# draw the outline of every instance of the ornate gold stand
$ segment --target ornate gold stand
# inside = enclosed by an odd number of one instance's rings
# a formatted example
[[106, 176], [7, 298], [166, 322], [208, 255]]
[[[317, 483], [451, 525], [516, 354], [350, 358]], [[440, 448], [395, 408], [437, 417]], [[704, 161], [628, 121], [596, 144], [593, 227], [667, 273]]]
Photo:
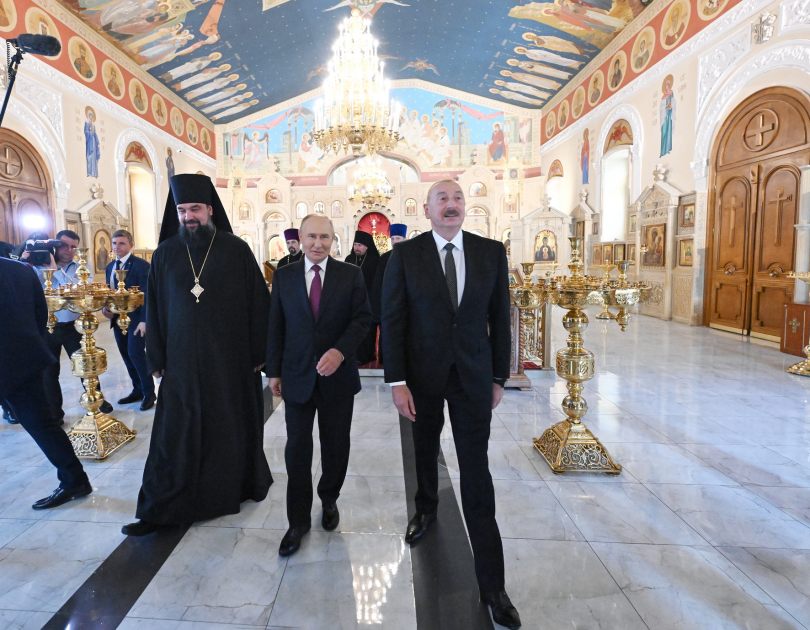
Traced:
[[[590, 266], [602, 271], [604, 275], [604, 279], [606, 282], [610, 282], [610, 272], [617, 267], [613, 264], [602, 264], [600, 265], [592, 265]], [[609, 310], [609, 305], [608, 301], [605, 301], [601, 312], [596, 317], [596, 319], [603, 320], [608, 320], [615, 319], [616, 315], [612, 314]]]
[[527, 353], [536, 319], [535, 311], [544, 303], [542, 290], [532, 283], [531, 279], [534, 263], [522, 263], [524, 278], [523, 285], [514, 284], [510, 286], [511, 303], [519, 309], [518, 356], [518, 373], [510, 375], [506, 387], [516, 387], [522, 389], [531, 389], [531, 380], [525, 375], [524, 363], [527, 359]]
[[567, 418], [545, 431], [541, 437], [533, 440], [534, 445], [555, 473], [570, 471], [602, 472], [617, 475], [623, 468], [612, 459], [607, 450], [581, 420], [587, 412], [588, 406], [582, 395], [583, 383], [594, 377], [594, 354], [583, 347], [582, 333], [588, 328], [588, 318], [583, 309], [593, 305], [618, 305], [621, 311], [615, 318], [624, 331], [629, 321], [627, 307], [637, 304], [645, 287], [629, 285], [626, 281], [626, 264], [623, 277], [617, 282], [585, 276], [580, 255], [582, 237], [570, 237], [572, 258], [569, 264], [570, 276], [553, 281], [544, 287], [547, 300], [568, 310], [563, 319], [563, 325], [568, 332], [567, 347], [558, 351], [556, 359], [556, 373], [568, 382], [568, 394], [561, 404]]
[[[808, 358], [787, 368], [786, 372], [796, 375], [810, 377], [810, 345], [804, 347], [804, 352]], [[791, 271], [787, 275], [788, 278], [798, 279], [802, 281], [806, 284], [810, 285], [810, 272], [795, 272]]]
[[81, 348], [71, 356], [72, 373], [81, 379], [85, 392], [81, 397], [81, 405], [88, 413], [67, 433], [77, 456], [104, 460], [118, 448], [135, 437], [136, 433], [115, 418], [99, 411], [105, 397], [99, 389], [99, 377], [107, 368], [106, 350], [97, 347], [93, 335], [98, 328], [98, 321], [94, 313], [105, 307], [119, 316], [117, 324], [125, 335], [129, 324], [128, 313], [143, 304], [143, 294], [136, 286], [129, 290], [125, 289], [126, 270], [115, 271], [119, 286], [115, 292], [107, 284], [88, 283], [90, 273], [86, 266], [87, 248], [77, 249], [79, 259], [78, 284], [60, 286], [57, 291], [51, 288], [52, 271], [46, 272], [46, 300], [49, 312], [49, 330], [52, 331], [55, 320], [54, 312], [65, 309], [80, 315], [75, 324], [76, 329], [82, 334]]

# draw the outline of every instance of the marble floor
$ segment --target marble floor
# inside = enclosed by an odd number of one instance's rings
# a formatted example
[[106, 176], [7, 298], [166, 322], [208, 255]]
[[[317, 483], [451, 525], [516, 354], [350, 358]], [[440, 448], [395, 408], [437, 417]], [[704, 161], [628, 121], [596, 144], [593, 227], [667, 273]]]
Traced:
[[[597, 376], [584, 387], [590, 410], [585, 420], [624, 468], [621, 476], [553, 475], [530, 441], [563, 416], [558, 407], [565, 394], [565, 382], [550, 372], [532, 372], [533, 391], [509, 391], [493, 417], [490, 454], [507, 569], [507, 588], [528, 629], [687, 630], [810, 628], [810, 380], [786, 374], [784, 368], [797, 361], [767, 343], [712, 330], [635, 317], [627, 332], [595, 320], [585, 334], [586, 346], [596, 354]], [[410, 550], [403, 540], [407, 514], [398, 418], [387, 387], [378, 379], [366, 379], [356, 402], [349, 473], [340, 502], [340, 530], [330, 533], [321, 529], [319, 505], [313, 511], [313, 530], [295, 556], [279, 559], [276, 549], [286, 527], [283, 404], [269, 417], [265, 432], [265, 452], [276, 480], [265, 502], [246, 504], [240, 514], [193, 525], [117, 627], [127, 630], [343, 629], [369, 625], [389, 629], [417, 629]], [[41, 629], [121, 543], [120, 525], [132, 519], [153, 417], [132, 405], [116, 409], [116, 416], [138, 431], [138, 437], [103, 463], [85, 463], [95, 491], [86, 498], [45, 513], [31, 511], [30, 504], [57, 486], [55, 473], [22, 428], [0, 423], [0, 630]], [[99, 344], [109, 350], [110, 368], [100, 379], [105, 393], [113, 402], [129, 391], [125, 371], [106, 328], [99, 333]], [[77, 420], [80, 385], [62, 359], [68, 421]], [[457, 459], [448, 425], [442, 445], [448, 471], [458, 495]], [[562, 345], [565, 331], [555, 322], [554, 347]], [[317, 480], [320, 465], [317, 447], [311, 471]]]

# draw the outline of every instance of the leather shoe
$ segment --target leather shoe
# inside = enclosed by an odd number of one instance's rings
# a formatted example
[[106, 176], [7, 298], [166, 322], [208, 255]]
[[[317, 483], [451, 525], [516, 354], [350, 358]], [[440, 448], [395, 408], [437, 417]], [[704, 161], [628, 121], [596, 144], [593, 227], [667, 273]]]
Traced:
[[102, 413], [108, 414], [112, 412], [113, 411], [113, 407], [109, 402], [105, 400], [99, 409]]
[[118, 405], [129, 404], [139, 402], [144, 398], [143, 394], [133, 391], [128, 395], [118, 400]]
[[330, 531], [335, 530], [339, 523], [340, 517], [338, 509], [336, 504], [323, 504], [323, 508], [322, 525], [325, 530]]
[[279, 555], [283, 557], [287, 557], [295, 553], [300, 547], [302, 537], [308, 532], [310, 531], [311, 525], [307, 524], [308, 525], [289, 528], [282, 539], [279, 549]]
[[518, 612], [511, 602], [505, 591], [493, 591], [491, 592], [481, 593], [481, 601], [486, 605], [490, 606], [492, 617], [494, 622], [511, 630], [515, 630], [521, 627], [521, 621]]
[[91, 493], [93, 489], [89, 482], [84, 485], [72, 490], [60, 488], [58, 488], [48, 497], [38, 500], [32, 505], [32, 509], [37, 510], [43, 510], [57, 507], [77, 498], [83, 497]]
[[405, 541], [410, 545], [411, 545], [418, 541], [426, 532], [430, 524], [436, 520], [436, 512], [431, 512], [433, 513], [421, 514], [417, 513], [409, 522], [406, 530]]
[[142, 403], [140, 406], [140, 411], [146, 411], [152, 408], [156, 401], [156, 396], [153, 392], [153, 394], [148, 395], [144, 398]]
[[123, 526], [121, 531], [124, 535], [138, 537], [148, 535], [158, 530], [159, 525], [145, 520], [140, 520]]

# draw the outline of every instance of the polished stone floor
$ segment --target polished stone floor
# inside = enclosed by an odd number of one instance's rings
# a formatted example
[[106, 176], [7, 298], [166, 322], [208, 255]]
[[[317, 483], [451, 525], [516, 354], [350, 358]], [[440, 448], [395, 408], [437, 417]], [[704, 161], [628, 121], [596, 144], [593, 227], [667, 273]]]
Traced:
[[[625, 334], [614, 324], [592, 323], [584, 338], [597, 359], [597, 375], [584, 389], [590, 409], [586, 421], [625, 469], [620, 477], [553, 475], [530, 442], [563, 416], [559, 409], [566, 383], [549, 372], [533, 372], [533, 392], [508, 391], [493, 420], [490, 455], [506, 558], [508, 590], [528, 629], [687, 630], [810, 628], [810, 380], [786, 374], [783, 369], [797, 360], [766, 343], [711, 330], [636, 317]], [[283, 404], [266, 424], [265, 449], [276, 481], [264, 503], [246, 505], [240, 514], [193, 525], [118, 627], [128, 630], [221, 630], [270, 628], [339, 629], [367, 626], [396, 629], [417, 628], [410, 551], [402, 539], [407, 517], [398, 417], [381, 379], [368, 379], [356, 401], [349, 475], [339, 504], [342, 518], [338, 532], [326, 533], [319, 526], [319, 506], [313, 510], [313, 529], [298, 554], [285, 561], [275, 552], [286, 525]], [[56, 487], [55, 474], [22, 428], [0, 424], [0, 630], [41, 628], [123, 540], [119, 525], [131, 520], [148, 445], [152, 415], [130, 406], [116, 410], [116, 416], [138, 431], [138, 437], [103, 463], [86, 463], [95, 491], [91, 496], [46, 513], [31, 511], [30, 504]], [[105, 393], [113, 401], [129, 391], [126, 375], [107, 330], [99, 334], [99, 343], [110, 350], [110, 370], [101, 378]], [[442, 445], [449, 473], [458, 493], [456, 458], [449, 426]], [[67, 400], [77, 401], [80, 387], [63, 360], [63, 380]], [[565, 332], [555, 324], [554, 346], [562, 344]], [[82, 410], [75, 404], [66, 410], [72, 422]], [[320, 467], [317, 447], [312, 472], [317, 479]]]

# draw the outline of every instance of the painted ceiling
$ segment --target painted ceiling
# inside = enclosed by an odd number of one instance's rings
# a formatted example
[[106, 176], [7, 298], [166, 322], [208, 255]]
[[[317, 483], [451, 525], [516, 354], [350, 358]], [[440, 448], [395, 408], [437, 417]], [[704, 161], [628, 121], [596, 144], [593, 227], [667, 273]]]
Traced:
[[557, 93], [640, 13], [651, 0], [556, 0], [544, 2], [509, 0], [503, 4], [482, 0], [281, 0], [57, 0], [204, 115], [218, 123], [227, 123], [288, 100], [321, 85], [339, 24], [356, 7], [373, 19], [371, 31], [380, 44], [379, 53], [385, 60], [388, 79], [418, 78], [476, 95], [529, 108], [539, 108]]

